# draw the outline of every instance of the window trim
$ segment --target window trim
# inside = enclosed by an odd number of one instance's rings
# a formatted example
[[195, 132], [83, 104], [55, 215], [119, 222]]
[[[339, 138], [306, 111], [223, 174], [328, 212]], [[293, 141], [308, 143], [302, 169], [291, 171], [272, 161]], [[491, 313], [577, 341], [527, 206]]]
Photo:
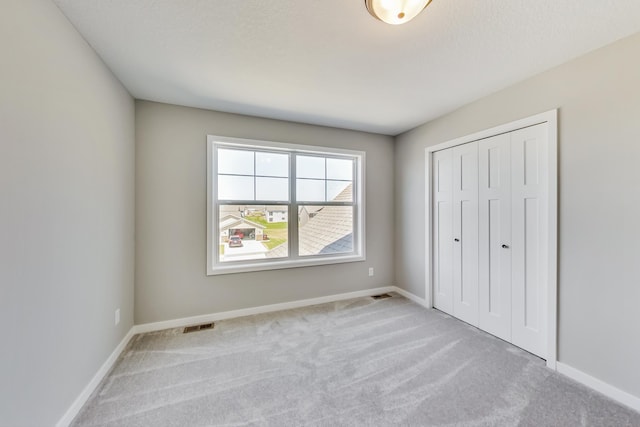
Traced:
[[[364, 261], [366, 260], [365, 247], [365, 213], [365, 152], [345, 149], [270, 141], [208, 135], [207, 140], [207, 251], [207, 275], [215, 275], [262, 271]], [[279, 202], [261, 202], [260, 204], [287, 206], [289, 213], [289, 223], [293, 217], [297, 219], [298, 212], [292, 212], [296, 207], [306, 205], [326, 205], [332, 202], [294, 202], [296, 189], [295, 164], [295, 154], [307, 154], [324, 156], [343, 155], [354, 159], [353, 193], [354, 197], [353, 233], [354, 251], [347, 254], [338, 254], [303, 256], [289, 254], [288, 258], [264, 260], [249, 260], [230, 263], [220, 263], [218, 254], [219, 230], [219, 211], [217, 197], [217, 178], [216, 145], [235, 146], [242, 149], [253, 149], [269, 151], [281, 151], [291, 154], [289, 180], [290, 199], [287, 203]], [[297, 228], [289, 226], [289, 247], [292, 252], [297, 249]]]

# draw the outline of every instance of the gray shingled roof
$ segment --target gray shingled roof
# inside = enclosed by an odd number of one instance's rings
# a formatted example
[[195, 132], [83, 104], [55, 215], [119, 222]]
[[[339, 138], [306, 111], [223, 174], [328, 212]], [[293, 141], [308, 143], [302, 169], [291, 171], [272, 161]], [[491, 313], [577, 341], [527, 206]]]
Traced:
[[[353, 206], [324, 206], [318, 210], [313, 206], [315, 215], [300, 226], [299, 235], [300, 256], [353, 252]], [[267, 258], [287, 257], [288, 244], [284, 243], [265, 253]], [[351, 183], [339, 194], [335, 197], [333, 201], [353, 201], [353, 189]]]
[[289, 243], [285, 242], [272, 249], [264, 255], [268, 258], [283, 258], [288, 256], [288, 244]]
[[[353, 251], [353, 206], [325, 206], [312, 218], [311, 218], [299, 229], [299, 247], [301, 256], [310, 255], [340, 253], [349, 252]], [[349, 184], [333, 201], [349, 201], [353, 200], [352, 189], [352, 184]]]

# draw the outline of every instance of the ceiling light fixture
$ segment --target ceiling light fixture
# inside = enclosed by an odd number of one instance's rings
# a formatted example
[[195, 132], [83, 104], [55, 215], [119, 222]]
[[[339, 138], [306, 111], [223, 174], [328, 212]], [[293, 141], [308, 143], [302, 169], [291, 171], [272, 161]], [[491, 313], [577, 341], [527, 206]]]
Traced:
[[376, 18], [388, 24], [397, 25], [406, 23], [418, 15], [421, 11], [427, 7], [431, 0], [365, 0], [366, 7], [370, 14]]

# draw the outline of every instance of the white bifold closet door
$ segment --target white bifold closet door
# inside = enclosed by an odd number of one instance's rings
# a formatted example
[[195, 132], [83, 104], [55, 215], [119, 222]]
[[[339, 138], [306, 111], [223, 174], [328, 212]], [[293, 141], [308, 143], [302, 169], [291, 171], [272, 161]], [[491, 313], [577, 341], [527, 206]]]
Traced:
[[434, 246], [433, 273], [434, 283], [433, 288], [434, 306], [440, 310], [453, 315], [453, 189], [452, 148], [434, 153], [433, 160], [433, 174], [434, 178], [433, 187], [433, 238]]
[[457, 146], [452, 148], [453, 174], [453, 235], [454, 239], [453, 250], [453, 315], [477, 327], [478, 325], [479, 317], [478, 304], [479, 295], [478, 278], [478, 145], [474, 143]]
[[479, 260], [480, 328], [507, 341], [511, 341], [511, 194], [511, 173], [510, 134], [503, 134], [479, 141]]
[[541, 124], [479, 141], [479, 262], [480, 328], [535, 354], [546, 357], [546, 285], [547, 269], [545, 251], [547, 244], [548, 178], [546, 124]]
[[540, 124], [433, 153], [433, 227], [434, 307], [441, 310], [542, 357], [546, 357], [546, 311], [548, 224], [548, 163], [547, 124]]
[[511, 150], [512, 168], [511, 185], [512, 234], [511, 238], [512, 278], [512, 343], [533, 353], [546, 358], [547, 341], [548, 298], [547, 293], [548, 261], [547, 263], [549, 198], [548, 193], [549, 172], [548, 161], [547, 124], [541, 124], [511, 132]]
[[436, 249], [434, 253], [434, 275], [435, 281], [434, 306], [473, 325], [478, 326], [478, 147], [476, 143], [469, 143], [434, 153], [434, 238]]

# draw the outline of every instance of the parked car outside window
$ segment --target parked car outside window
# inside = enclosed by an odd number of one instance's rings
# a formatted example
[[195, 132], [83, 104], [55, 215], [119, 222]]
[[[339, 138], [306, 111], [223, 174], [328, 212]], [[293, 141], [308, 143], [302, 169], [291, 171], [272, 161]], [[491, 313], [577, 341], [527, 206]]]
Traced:
[[230, 248], [235, 247], [242, 247], [243, 245], [242, 241], [240, 237], [236, 235], [237, 236], [232, 236], [229, 238], [229, 242], [228, 244]]

